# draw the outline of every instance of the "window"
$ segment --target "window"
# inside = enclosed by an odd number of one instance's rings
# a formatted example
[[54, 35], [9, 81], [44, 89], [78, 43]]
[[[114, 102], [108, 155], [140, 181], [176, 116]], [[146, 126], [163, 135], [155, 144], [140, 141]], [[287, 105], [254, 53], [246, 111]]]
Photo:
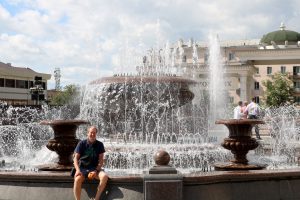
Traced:
[[256, 74], [259, 74], [259, 68], [256, 68]]
[[258, 96], [255, 97], [255, 101], [258, 105], [260, 100]]
[[235, 54], [233, 53], [229, 53], [229, 60], [234, 60], [235, 58]]
[[259, 90], [259, 82], [255, 82], [254, 84], [254, 88], [255, 90]]
[[285, 66], [281, 66], [281, 72], [282, 74], [286, 73], [286, 67]]
[[29, 88], [35, 87], [34, 86], [34, 82], [33, 81], [29, 81]]
[[15, 88], [15, 80], [13, 79], [5, 79], [5, 87]]
[[268, 75], [272, 74], [272, 67], [267, 67], [267, 73]]
[[204, 56], [204, 61], [207, 62], [209, 58], [209, 53], [207, 51]]
[[294, 88], [297, 89], [297, 88], [300, 89], [300, 82], [294, 82]]
[[293, 66], [293, 75], [300, 75], [300, 66]]
[[295, 96], [294, 101], [296, 104], [296, 105], [300, 105], [300, 96]]
[[234, 101], [234, 97], [230, 96], [229, 97], [229, 103], [233, 103]]
[[182, 62], [186, 62], [187, 58], [185, 54], [182, 58]]
[[27, 89], [28, 87], [28, 81], [22, 80], [16, 80], [16, 88], [23, 88]]
[[46, 87], [46, 83], [44, 82], [42, 82], [42, 86], [44, 90], [48, 89]]
[[4, 78], [0, 78], [0, 87], [4, 87]]

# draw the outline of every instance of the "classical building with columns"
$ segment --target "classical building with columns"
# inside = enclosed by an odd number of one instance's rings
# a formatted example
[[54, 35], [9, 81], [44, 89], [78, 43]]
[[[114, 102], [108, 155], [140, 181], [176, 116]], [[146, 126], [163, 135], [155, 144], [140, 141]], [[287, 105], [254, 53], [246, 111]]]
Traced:
[[[257, 102], [261, 102], [264, 96], [265, 89], [262, 84], [263, 80], [271, 79], [275, 73], [287, 73], [294, 83], [294, 98], [296, 103], [300, 104], [300, 34], [294, 31], [286, 30], [284, 24], [281, 24], [280, 29], [263, 35], [261, 39], [244, 40], [234, 41], [220, 41], [222, 64], [224, 65], [225, 71], [225, 79], [227, 83], [225, 86], [228, 90], [229, 94], [230, 102], [235, 103], [240, 100], [244, 101], [248, 101], [253, 97], [255, 97]], [[181, 48], [180, 64], [185, 70], [184, 72], [187, 76], [192, 74], [197, 77], [198, 81], [207, 86], [206, 82], [208, 73], [208, 43], [195, 43], [191, 40], [185, 44], [181, 39], [173, 48]], [[195, 46], [197, 50], [197, 62], [195, 62]]]

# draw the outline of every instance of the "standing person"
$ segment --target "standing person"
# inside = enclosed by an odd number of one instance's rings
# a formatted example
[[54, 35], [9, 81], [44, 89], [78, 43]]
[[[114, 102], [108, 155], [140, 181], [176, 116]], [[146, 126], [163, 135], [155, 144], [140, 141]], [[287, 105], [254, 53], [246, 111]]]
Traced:
[[243, 117], [242, 106], [242, 101], [239, 101], [238, 104], [234, 109], [234, 119], [241, 119]]
[[[259, 106], [256, 102], [255, 104], [255, 98], [252, 98], [251, 103], [247, 105], [246, 110], [245, 108], [244, 114], [248, 113], [248, 119], [258, 119], [259, 114], [260, 110]], [[261, 138], [259, 133], [259, 129], [257, 124], [253, 127], [255, 127], [256, 138], [260, 140]]]
[[243, 104], [242, 108], [241, 109], [241, 110], [243, 114], [243, 118], [242, 116], [243, 119], [247, 119], [248, 115], [248, 112], [245, 112], [246, 108], [248, 104], [248, 101], [244, 101]]
[[94, 125], [88, 128], [87, 139], [80, 141], [75, 149], [74, 162], [74, 167], [76, 171], [74, 175], [74, 185], [73, 189], [74, 195], [76, 200], [80, 200], [82, 184], [86, 178], [91, 179], [89, 180], [95, 179], [100, 180], [95, 198], [95, 200], [99, 200], [102, 192], [104, 191], [108, 178], [107, 174], [102, 170], [102, 168], [104, 161], [104, 153], [105, 151], [103, 143], [96, 139], [97, 129]]

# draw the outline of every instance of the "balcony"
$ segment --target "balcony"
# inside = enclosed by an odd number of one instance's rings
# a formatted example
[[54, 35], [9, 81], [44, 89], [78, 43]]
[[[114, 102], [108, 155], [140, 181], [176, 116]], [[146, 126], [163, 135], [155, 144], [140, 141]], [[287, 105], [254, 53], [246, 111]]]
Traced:
[[296, 79], [300, 79], [300, 73], [294, 73], [290, 75], [289, 74], [289, 78]]
[[294, 88], [294, 93], [300, 93], [300, 88]]

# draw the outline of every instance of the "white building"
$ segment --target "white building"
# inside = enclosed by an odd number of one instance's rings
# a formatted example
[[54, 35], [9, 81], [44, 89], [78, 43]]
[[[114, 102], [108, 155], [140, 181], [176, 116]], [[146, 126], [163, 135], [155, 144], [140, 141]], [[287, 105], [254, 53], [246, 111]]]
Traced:
[[[300, 35], [298, 32], [286, 30], [284, 25], [281, 24], [280, 29], [266, 34], [260, 39], [232, 41], [220, 41], [222, 61], [226, 71], [225, 76], [228, 83], [228, 87], [230, 99], [231, 102], [235, 103], [240, 100], [245, 101], [255, 97], [259, 103], [264, 95], [265, 88], [262, 85], [262, 81], [271, 78], [276, 72], [284, 73], [288, 73], [294, 84], [294, 94], [295, 102], [300, 103]], [[195, 74], [200, 82], [203, 81], [203, 85], [208, 85], [204, 82], [207, 80], [208, 70], [208, 47], [206, 43], [197, 43], [195, 45], [192, 40], [186, 43], [181, 40], [172, 48], [184, 49], [179, 58], [178, 56], [177, 63], [181, 62], [181, 67], [186, 68], [185, 75]], [[197, 47], [198, 59], [198, 63], [194, 63], [193, 48], [194, 45]]]
[[37, 103], [31, 100], [31, 92], [30, 88], [34, 88], [35, 77], [41, 77], [41, 85], [42, 89], [41, 94], [43, 94], [46, 100], [47, 98], [47, 81], [51, 78], [51, 74], [38, 73], [29, 68], [15, 67], [8, 63], [4, 63], [0, 62], [0, 101], [4, 101], [11, 105], [32, 105]]

